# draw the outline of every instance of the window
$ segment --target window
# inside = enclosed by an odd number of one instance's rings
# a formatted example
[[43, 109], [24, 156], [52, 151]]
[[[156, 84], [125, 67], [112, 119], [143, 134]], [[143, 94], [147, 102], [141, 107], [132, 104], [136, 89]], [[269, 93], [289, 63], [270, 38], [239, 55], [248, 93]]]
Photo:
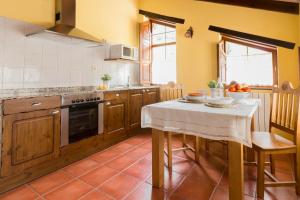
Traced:
[[226, 83], [228, 84], [232, 81], [236, 81], [240, 83], [244, 83], [254, 87], [265, 86], [271, 86], [277, 83], [277, 68], [276, 70], [277, 62], [276, 64], [277, 58], [276, 49], [272, 48], [266, 48], [259, 45], [255, 45], [251, 43], [251, 45], [238, 41], [237, 43], [233, 40], [225, 40], [226, 69]]
[[176, 82], [176, 28], [172, 26], [166, 24], [153, 22], [152, 25], [152, 83], [159, 84], [163, 84], [167, 83], [171, 81]]

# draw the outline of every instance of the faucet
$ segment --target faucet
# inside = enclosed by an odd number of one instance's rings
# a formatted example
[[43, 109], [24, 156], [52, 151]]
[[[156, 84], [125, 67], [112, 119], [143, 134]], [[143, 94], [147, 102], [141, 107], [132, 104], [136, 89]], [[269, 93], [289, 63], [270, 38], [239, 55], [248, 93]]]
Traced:
[[128, 76], [127, 79], [127, 87], [130, 87], [131, 86], [130, 81], [131, 83], [130, 78], [130, 76]]

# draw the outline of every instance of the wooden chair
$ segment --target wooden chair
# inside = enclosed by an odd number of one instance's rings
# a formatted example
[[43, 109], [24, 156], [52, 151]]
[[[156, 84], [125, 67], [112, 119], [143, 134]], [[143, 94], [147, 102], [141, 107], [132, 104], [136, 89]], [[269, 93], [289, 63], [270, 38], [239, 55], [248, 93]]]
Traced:
[[[178, 133], [166, 132], [165, 132], [167, 136], [167, 151], [165, 151], [166, 156], [167, 154], [168, 160], [168, 167], [172, 169], [172, 162], [173, 152], [185, 150], [190, 150], [194, 152], [195, 154], [195, 160], [198, 161], [199, 159], [199, 147], [200, 143], [198, 137], [195, 137], [194, 142], [194, 147], [193, 147], [188, 144], [187, 143], [185, 134], [182, 134], [182, 148], [172, 149], [172, 135]], [[166, 101], [178, 99], [183, 97], [183, 94], [182, 85], [178, 84], [175, 84], [174, 82], [170, 82], [166, 85], [162, 85], [160, 89], [161, 101]]]
[[[274, 86], [271, 101], [271, 110], [269, 132], [252, 132], [253, 142], [253, 148], [257, 153], [257, 197], [264, 199], [264, 187], [296, 186], [296, 191], [299, 196], [300, 192], [300, 132], [299, 134], [300, 129], [299, 104], [300, 88], [294, 90], [290, 82], [284, 82], [280, 88]], [[275, 168], [273, 158], [275, 154], [295, 154], [295, 181], [281, 182], [275, 177]], [[271, 132], [273, 127], [292, 135], [294, 141], [291, 141], [277, 134]], [[271, 157], [270, 163], [271, 167], [271, 172], [265, 171], [265, 158], [269, 154]], [[273, 181], [265, 182], [264, 175], [266, 175]]]

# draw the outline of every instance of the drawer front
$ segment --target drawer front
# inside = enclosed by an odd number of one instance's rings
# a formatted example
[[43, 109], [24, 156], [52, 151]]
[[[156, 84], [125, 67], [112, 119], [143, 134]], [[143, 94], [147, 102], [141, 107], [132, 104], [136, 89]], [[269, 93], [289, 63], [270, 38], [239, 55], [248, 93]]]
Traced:
[[5, 100], [3, 105], [4, 111], [4, 115], [15, 114], [17, 113], [28, 112], [39, 110], [49, 109], [53, 108], [57, 108], [61, 106], [61, 100], [60, 96], [53, 96], [49, 97], [38, 97], [23, 99], [19, 99]]
[[132, 94], [139, 94], [143, 92], [143, 90], [141, 89], [133, 89], [135, 90], [130, 90], [129, 93]]
[[119, 102], [126, 101], [128, 97], [127, 91], [123, 92], [125, 91], [115, 91], [113, 92], [106, 92], [104, 95], [104, 99], [107, 101]]
[[147, 90], [147, 88], [142, 91], [147, 92], [157, 92], [159, 90], [156, 88], [148, 88]]

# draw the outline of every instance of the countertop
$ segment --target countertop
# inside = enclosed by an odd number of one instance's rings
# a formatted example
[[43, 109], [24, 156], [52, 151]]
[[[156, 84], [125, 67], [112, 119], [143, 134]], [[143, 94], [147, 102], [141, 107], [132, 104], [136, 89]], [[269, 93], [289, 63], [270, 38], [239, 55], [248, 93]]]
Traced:
[[133, 90], [144, 89], [159, 88], [159, 86], [132, 86], [128, 87], [113, 87], [109, 89], [105, 90], [98, 90], [94, 87], [82, 87], [62, 88], [52, 88], [32, 89], [26, 89], [8, 90], [4, 90], [0, 92], [0, 103], [4, 100], [14, 99], [21, 98], [30, 98], [42, 96], [61, 96], [71, 94], [76, 94], [92, 92], [103, 92], [120, 91]]

